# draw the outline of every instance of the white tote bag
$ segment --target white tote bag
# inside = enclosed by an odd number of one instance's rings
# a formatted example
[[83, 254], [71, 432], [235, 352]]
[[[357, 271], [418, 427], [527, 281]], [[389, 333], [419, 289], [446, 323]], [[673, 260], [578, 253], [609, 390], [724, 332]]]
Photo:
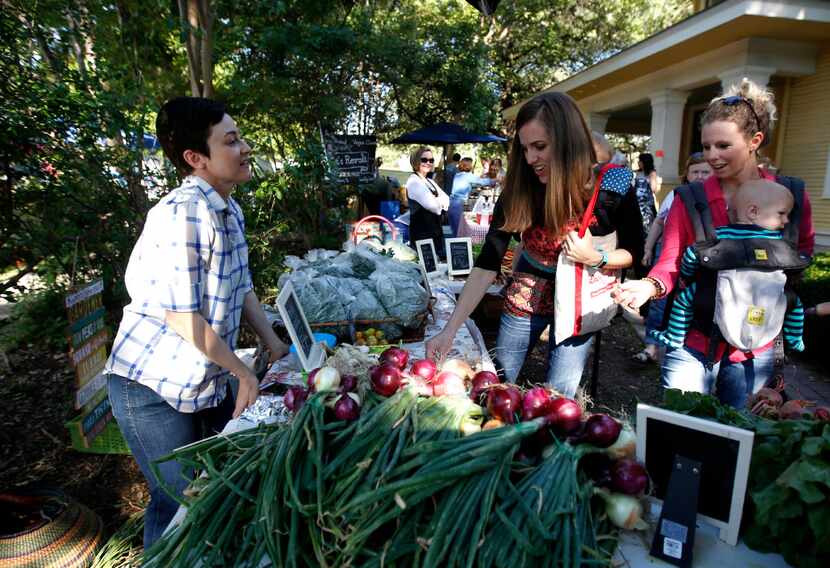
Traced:
[[[557, 345], [569, 337], [583, 335], [600, 330], [608, 326], [619, 308], [611, 296], [611, 292], [620, 282], [620, 270], [614, 270], [594, 268], [570, 260], [563, 254], [559, 254], [555, 278], [554, 303], [554, 340]], [[599, 171], [594, 192], [582, 220], [578, 233], [581, 239], [587, 231], [597, 200], [602, 179], [607, 170], [619, 166], [607, 164]], [[600, 248], [607, 253], [617, 249], [617, 236], [615, 231], [608, 235], [592, 238], [595, 248]]]

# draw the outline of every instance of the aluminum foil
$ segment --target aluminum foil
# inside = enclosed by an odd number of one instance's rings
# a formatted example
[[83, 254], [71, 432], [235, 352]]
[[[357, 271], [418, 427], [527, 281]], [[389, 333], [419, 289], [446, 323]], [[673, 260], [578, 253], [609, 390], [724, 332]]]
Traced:
[[290, 421], [292, 417], [292, 413], [284, 406], [283, 396], [269, 395], [260, 395], [254, 403], [243, 412], [240, 418], [256, 424], [263, 423], [286, 423]]

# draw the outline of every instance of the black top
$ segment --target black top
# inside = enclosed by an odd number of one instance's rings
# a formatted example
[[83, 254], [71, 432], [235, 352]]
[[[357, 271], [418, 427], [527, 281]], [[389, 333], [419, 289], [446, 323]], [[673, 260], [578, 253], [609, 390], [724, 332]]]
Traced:
[[[623, 194], [616, 191], [600, 190], [594, 213], [597, 221], [596, 225], [590, 227], [592, 235], [599, 236], [607, 235], [617, 230], [617, 247], [628, 251], [633, 257], [632, 266], [639, 266], [643, 255], [644, 245], [641, 214], [635, 191], [629, 189]], [[495, 205], [493, 221], [488, 232], [481, 252], [475, 262], [475, 266], [482, 269], [499, 272], [502, 260], [512, 237], [520, 240], [520, 234], [506, 232], [499, 229], [505, 222], [504, 212], [499, 199]], [[538, 213], [543, 210], [540, 203], [535, 209]]]

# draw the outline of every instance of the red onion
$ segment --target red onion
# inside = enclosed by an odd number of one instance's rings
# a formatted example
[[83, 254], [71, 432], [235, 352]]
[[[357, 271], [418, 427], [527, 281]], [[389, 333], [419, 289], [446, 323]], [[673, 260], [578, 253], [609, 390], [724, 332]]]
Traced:
[[392, 395], [400, 388], [401, 382], [401, 377], [400, 372], [396, 367], [386, 364], [374, 367], [370, 370], [370, 377], [374, 391], [379, 394], [387, 397]]
[[620, 423], [606, 414], [599, 413], [590, 416], [586, 422], [583, 440], [595, 446], [602, 448], [606, 448], [612, 445], [617, 439], [622, 428]]
[[421, 377], [427, 381], [431, 381], [437, 372], [437, 366], [435, 362], [430, 359], [420, 359], [414, 361], [411, 367], [410, 372]]
[[550, 404], [550, 411], [547, 415], [546, 420], [553, 427], [556, 432], [563, 434], [571, 433], [578, 429], [581, 423], [582, 409], [576, 401], [566, 398], [560, 398], [553, 400]]
[[349, 395], [353, 393], [347, 393], [340, 396], [334, 407], [334, 413], [337, 419], [349, 421], [356, 420], [360, 415], [361, 408], [355, 399]]
[[606, 487], [610, 487], [611, 483], [611, 468], [614, 462], [606, 454], [600, 453], [592, 452], [587, 454], [579, 460], [579, 467], [593, 481], [595, 486]]
[[520, 390], [514, 385], [502, 385], [490, 387], [487, 396], [487, 408], [490, 416], [498, 419], [507, 424], [512, 424], [516, 422], [516, 414], [520, 412], [522, 400]]
[[314, 387], [314, 379], [317, 373], [320, 369], [321, 368], [317, 368], [309, 372], [307, 379], [307, 384], [309, 388], [313, 391]]
[[390, 347], [381, 353], [378, 361], [382, 364], [389, 364], [394, 366], [398, 369], [401, 370], [406, 367], [409, 357], [409, 353], [404, 349], [397, 347]]
[[307, 398], [308, 390], [300, 386], [289, 386], [284, 395], [283, 402], [285, 406], [289, 411], [294, 412], [298, 411], [304, 404]]
[[542, 387], [534, 387], [525, 393], [522, 402], [522, 420], [528, 421], [540, 416], [546, 416], [550, 413], [552, 400], [551, 402], [548, 390]]
[[816, 407], [813, 413], [815, 419], [825, 422], [830, 422], [830, 410], [826, 407], [820, 406]]
[[470, 395], [471, 399], [478, 404], [483, 404], [483, 395], [490, 386], [500, 383], [498, 376], [494, 373], [489, 371], [480, 371], [473, 376], [472, 383], [472, 387]]
[[611, 468], [611, 483], [612, 489], [618, 492], [630, 495], [637, 495], [642, 493], [648, 488], [648, 475], [645, 468], [640, 464], [634, 460], [628, 459], [621, 459], [614, 463]]
[[354, 375], [341, 375], [340, 392], [344, 393], [349, 392], [356, 392], [358, 384], [357, 379]]
[[434, 378], [432, 384], [434, 396], [466, 396], [466, 389], [463, 379], [454, 373], [447, 371], [443, 371]]

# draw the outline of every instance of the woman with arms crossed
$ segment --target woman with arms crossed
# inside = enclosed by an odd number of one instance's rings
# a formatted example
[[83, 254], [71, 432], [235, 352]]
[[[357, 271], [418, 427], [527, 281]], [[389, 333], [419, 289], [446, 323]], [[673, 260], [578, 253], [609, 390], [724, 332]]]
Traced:
[[[768, 143], [776, 111], [772, 93], [745, 79], [740, 86], [733, 86], [722, 95], [712, 100], [702, 118], [701, 134], [704, 156], [714, 173], [704, 181], [704, 189], [714, 227], [720, 227], [729, 224], [728, 209], [740, 185], [749, 180], [764, 178], [775, 180], [774, 176], [759, 166], [758, 150]], [[710, 347], [710, 338], [699, 330], [691, 329], [683, 349], [667, 349], [662, 368], [663, 387], [707, 393], [716, 392], [721, 402], [742, 408], [748, 395], [761, 389], [771, 377], [774, 360], [772, 343], [747, 354], [723, 343]], [[681, 199], [675, 198], [665, 223], [662, 250], [659, 260], [645, 279], [625, 282], [615, 296], [618, 303], [636, 310], [650, 298], [665, 298], [676, 285], [682, 255], [687, 247], [695, 242], [695, 235], [691, 220]], [[801, 254], [811, 257], [815, 240], [809, 199], [805, 190], [799, 214], [798, 249]], [[714, 352], [713, 365], [707, 364], [707, 354]]]
[[[530, 100], [519, 111], [504, 190], [495, 208], [494, 217], [482, 251], [462, 291], [456, 308], [443, 330], [426, 343], [426, 356], [441, 359], [450, 351], [455, 334], [478, 304], [497, 275], [511, 237], [521, 235], [522, 251], [507, 293], [497, 341], [496, 356], [509, 381], [515, 381], [524, 361], [544, 330], [553, 320], [554, 275], [559, 254], [565, 254], [571, 260], [593, 266], [605, 265], [610, 269], [629, 267], [634, 259], [628, 250], [642, 249], [640, 219], [636, 197], [627, 185], [618, 193], [602, 192], [595, 211], [596, 222], [581, 240], [575, 230], [594, 190], [592, 169], [596, 161], [591, 135], [575, 102], [564, 93], [546, 93]], [[593, 334], [569, 338], [556, 346], [551, 339], [547, 381], [566, 395], [574, 396], [590, 349]], [[619, 249], [603, 254], [592, 246], [592, 234], [605, 235], [618, 230]]]
[[[151, 500], [145, 512], [144, 548], [159, 538], [177, 510], [179, 504], [162, 489], [149, 465], [179, 447], [220, 432], [231, 417], [239, 416], [258, 396], [258, 379], [234, 353], [242, 316], [254, 328], [275, 361], [287, 353], [287, 346], [276, 337], [253, 290], [248, 267], [248, 254], [241, 208], [230, 195], [234, 187], [251, 179], [251, 150], [222, 104], [208, 99], [183, 97], [168, 101], [159, 112], [156, 123], [157, 136], [166, 155], [185, 179], [150, 210], [140, 237], [131, 254], [125, 278], [131, 303], [126, 306], [105, 372], [113, 414], [149, 486]], [[181, 494], [192, 474], [175, 462], [160, 463], [161, 481]], [[235, 403], [229, 384], [231, 375], [239, 380], [239, 388]]]

